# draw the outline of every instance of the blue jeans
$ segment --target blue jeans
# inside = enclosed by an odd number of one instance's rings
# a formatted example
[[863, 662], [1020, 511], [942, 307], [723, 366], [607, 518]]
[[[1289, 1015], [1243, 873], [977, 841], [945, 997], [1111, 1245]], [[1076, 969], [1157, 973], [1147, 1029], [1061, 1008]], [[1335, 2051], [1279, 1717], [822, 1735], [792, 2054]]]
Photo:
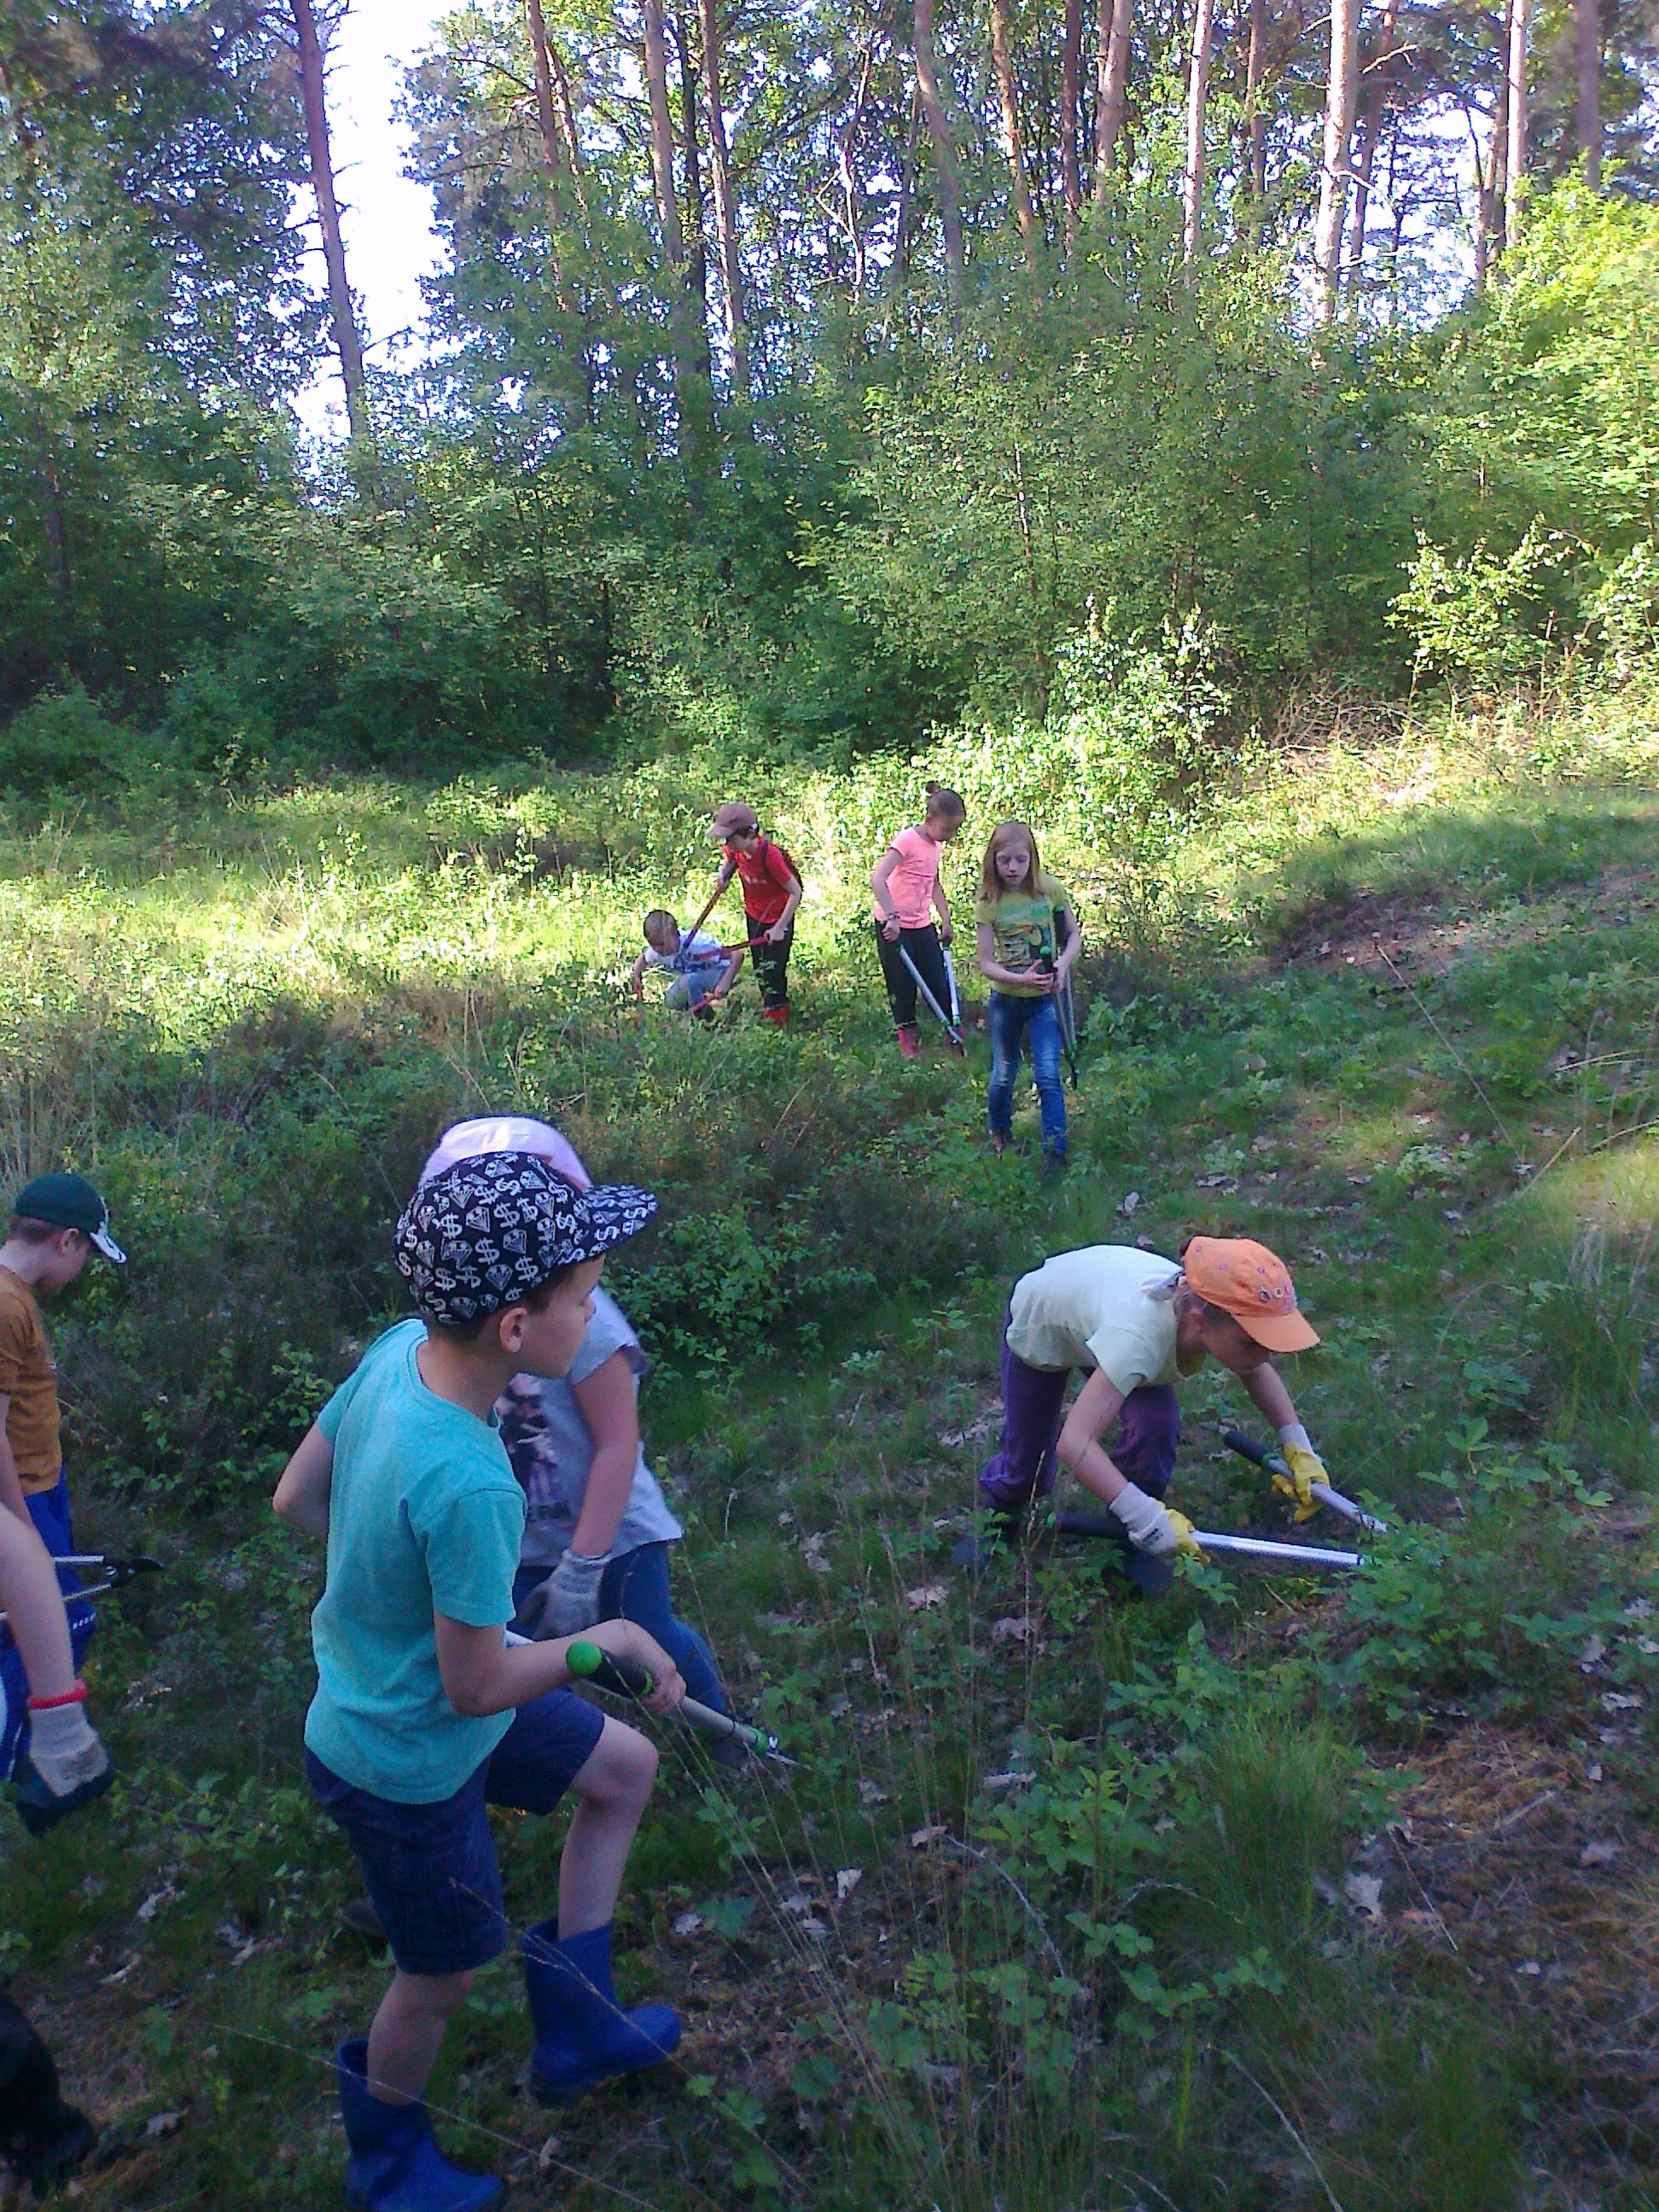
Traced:
[[988, 1026], [993, 1057], [988, 1100], [989, 1129], [993, 1135], [1006, 1136], [1012, 1128], [1013, 1092], [1018, 1073], [1022, 1035], [1027, 1041], [1040, 1107], [1042, 1141], [1045, 1151], [1063, 1157], [1067, 1143], [1066, 1109], [1060, 1068], [1061, 1039], [1057, 1012], [1051, 997], [1023, 997], [993, 989], [988, 997]]
[[[600, 1584], [600, 1620], [623, 1618], [642, 1626], [672, 1658], [693, 1698], [723, 1713], [730, 1711], [707, 1642], [674, 1614], [669, 1581], [668, 1542], [643, 1544], [608, 1564]], [[521, 1607], [528, 1593], [546, 1579], [551, 1570], [538, 1565], [520, 1568], [514, 1587], [514, 1608]]]
[[696, 1010], [708, 1000], [724, 972], [722, 965], [711, 965], [690, 969], [675, 978], [665, 992], [664, 1004], [670, 1008]]

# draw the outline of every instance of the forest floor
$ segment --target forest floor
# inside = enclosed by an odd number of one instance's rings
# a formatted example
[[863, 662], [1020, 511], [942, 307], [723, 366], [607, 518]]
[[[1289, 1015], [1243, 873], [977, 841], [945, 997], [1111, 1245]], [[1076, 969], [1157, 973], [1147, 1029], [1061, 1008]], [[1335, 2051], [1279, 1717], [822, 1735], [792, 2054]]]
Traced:
[[[1119, 936], [1108, 869], [1060, 853], [1091, 938], [1070, 1176], [1042, 1182], [1027, 1092], [1018, 1154], [993, 1161], [981, 1137], [986, 1046], [898, 1063], [852, 887], [809, 874], [792, 1027], [781, 1036], [744, 1011], [712, 1032], [616, 998], [641, 908], [696, 890], [641, 870], [539, 876], [429, 829], [450, 799], [356, 790], [211, 805], [183, 820], [18, 824], [4, 852], [0, 1143], [7, 1169], [66, 1149], [111, 1189], [131, 1280], [90, 1278], [56, 1323], [82, 1546], [158, 1553], [166, 1572], [106, 1605], [88, 1676], [123, 1774], [112, 1796], [40, 1845], [0, 1821], [0, 1965], [105, 2136], [70, 2196], [89, 2209], [335, 2205], [343, 2163], [328, 2059], [371, 2013], [386, 1964], [339, 1923], [353, 1869], [304, 1788], [298, 1755], [319, 1560], [264, 1510], [285, 1450], [396, 1300], [386, 1232], [431, 1136], [456, 1111], [517, 1103], [566, 1127], [594, 1170], [659, 1188], [664, 1224], [616, 1287], [659, 1360], [642, 1401], [647, 1445], [689, 1527], [676, 1578], [734, 1692], [805, 1764], [732, 1779], [674, 1730], [623, 1894], [622, 1979], [682, 2007], [688, 2035], [672, 2067], [553, 2115], [525, 2100], [522, 1996], [511, 1951], [483, 1974], [434, 2090], [454, 2154], [511, 2172], [521, 2206], [805, 2206], [1028, 2211], [1620, 2212], [1659, 2203], [1659, 1805], [1652, 1778], [1659, 1164], [1659, 804], [1640, 788], [1438, 764], [1303, 764], [1191, 843], [1163, 915]], [[1353, 1580], [1190, 1568], [1156, 1605], [1047, 1532], [976, 1582], [949, 1565], [995, 1424], [998, 1320], [1012, 1280], [1047, 1253], [1103, 1239], [1170, 1250], [1194, 1230], [1255, 1235], [1285, 1255], [1323, 1345], [1287, 1376], [1336, 1480], [1395, 1524]], [[1201, 1524], [1288, 1534], [1285, 1512], [1218, 1434], [1252, 1409], [1209, 1374], [1190, 1385], [1175, 1498]], [[515, 1924], [550, 1910], [560, 1824], [501, 1818], [496, 1831]]]

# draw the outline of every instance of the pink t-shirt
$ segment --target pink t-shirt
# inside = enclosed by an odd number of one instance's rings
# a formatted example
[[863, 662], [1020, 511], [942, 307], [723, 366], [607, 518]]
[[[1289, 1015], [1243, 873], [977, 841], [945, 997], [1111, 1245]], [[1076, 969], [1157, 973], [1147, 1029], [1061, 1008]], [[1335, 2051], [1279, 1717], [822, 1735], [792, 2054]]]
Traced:
[[917, 929], [927, 927], [933, 918], [932, 896], [940, 868], [941, 848], [920, 828], [912, 825], [894, 837], [888, 850], [901, 856], [887, 878], [887, 898], [902, 928]]

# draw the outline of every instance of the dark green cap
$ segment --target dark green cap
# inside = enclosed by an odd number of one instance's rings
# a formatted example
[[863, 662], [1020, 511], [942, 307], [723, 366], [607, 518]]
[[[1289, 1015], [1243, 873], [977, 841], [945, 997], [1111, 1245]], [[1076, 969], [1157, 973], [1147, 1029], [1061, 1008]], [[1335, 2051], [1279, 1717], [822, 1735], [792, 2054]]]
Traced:
[[111, 1236], [108, 1205], [89, 1181], [76, 1173], [61, 1172], [37, 1177], [16, 1194], [12, 1206], [13, 1214], [60, 1227], [82, 1231], [105, 1257], [118, 1265], [125, 1264], [126, 1255]]

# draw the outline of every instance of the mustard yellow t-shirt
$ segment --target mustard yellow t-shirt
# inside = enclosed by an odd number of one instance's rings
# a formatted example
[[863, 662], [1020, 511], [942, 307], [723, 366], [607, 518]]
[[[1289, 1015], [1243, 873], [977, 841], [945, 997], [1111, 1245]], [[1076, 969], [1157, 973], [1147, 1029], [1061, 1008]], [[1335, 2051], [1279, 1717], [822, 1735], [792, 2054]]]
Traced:
[[52, 1488], [61, 1471], [60, 1418], [56, 1384], [57, 1370], [35, 1295], [30, 1286], [9, 1269], [0, 1266], [0, 1394], [9, 1400], [4, 1429], [26, 1496]]
[[[1039, 873], [1034, 891], [1006, 892], [992, 902], [981, 897], [975, 908], [976, 924], [991, 927], [996, 963], [1016, 975], [1035, 971], [1044, 962], [1052, 969], [1059, 951], [1059, 916], [1069, 911], [1069, 900], [1064, 886], [1052, 875]], [[1007, 996], [1034, 997], [1046, 995], [1038, 985], [1000, 981], [992, 988]]]

